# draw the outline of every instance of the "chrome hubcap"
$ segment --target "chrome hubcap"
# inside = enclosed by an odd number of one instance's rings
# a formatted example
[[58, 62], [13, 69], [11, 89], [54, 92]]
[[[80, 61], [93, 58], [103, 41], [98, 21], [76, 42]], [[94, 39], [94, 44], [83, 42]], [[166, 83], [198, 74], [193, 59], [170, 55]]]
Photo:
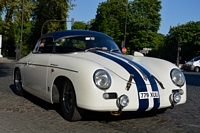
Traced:
[[63, 102], [66, 112], [69, 113], [72, 107], [72, 89], [70, 85], [68, 84], [64, 90], [63, 95]]

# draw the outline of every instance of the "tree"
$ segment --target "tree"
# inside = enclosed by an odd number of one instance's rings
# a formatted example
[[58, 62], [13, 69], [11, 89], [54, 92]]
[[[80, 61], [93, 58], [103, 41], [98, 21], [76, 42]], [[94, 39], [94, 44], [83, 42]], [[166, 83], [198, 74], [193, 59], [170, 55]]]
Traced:
[[[103, 32], [111, 36], [117, 43], [120, 48], [122, 40], [124, 40], [124, 34], [125, 36], [126, 35], [126, 46], [129, 47], [131, 53], [136, 50], [139, 50], [145, 47], [149, 47], [156, 50], [159, 46], [160, 44], [155, 41], [154, 41], [157, 36], [157, 32], [159, 29], [161, 18], [161, 16], [159, 12], [162, 7], [161, 6], [161, 1], [159, 0], [151, 0], [153, 1], [145, 0], [136, 0], [127, 2], [127, 0], [108, 0], [105, 2], [100, 3], [97, 9], [97, 13], [96, 16], [95, 21], [92, 25], [91, 29], [94, 30]], [[125, 30], [126, 24], [127, 24], [127, 29], [126, 34], [125, 35]]]
[[0, 36], [2, 33], [2, 25], [3, 27], [4, 22], [0, 16]]
[[125, 8], [122, 4], [122, 3], [126, 2], [124, 1], [119, 2], [119, 0], [108, 0], [105, 2], [100, 3], [97, 9], [97, 12], [96, 17], [90, 29], [98, 31], [103, 32], [111, 36], [117, 43], [120, 46], [122, 39], [123, 41], [124, 31], [124, 22], [126, 13]]
[[82, 21], [78, 21], [74, 22], [74, 23], [72, 27], [72, 30], [76, 30], [74, 29], [79, 30], [84, 30], [88, 27], [86, 27], [86, 23]]
[[157, 50], [160, 44], [155, 41], [158, 36], [157, 32], [159, 29], [161, 18], [161, 16], [159, 12], [161, 9], [161, 1], [157, 0], [147, 1], [149, 0], [136, 0], [132, 2], [131, 1], [129, 8], [130, 14], [128, 20], [128, 31], [129, 35], [127, 39], [127, 41], [131, 42], [133, 44], [129, 44], [131, 51], [138, 50], [146, 47], [148, 48], [152, 48], [153, 50]]
[[9, 51], [9, 55], [13, 56], [14, 54], [15, 45], [14, 41], [15, 43], [14, 26], [12, 21], [13, 19], [13, 15], [16, 5], [16, 0], [10, 1], [11, 2], [4, 0], [2, 0], [0, 3], [0, 10], [2, 10], [5, 15], [5, 20], [4, 20], [5, 22], [3, 26], [2, 27], [2, 32], [3, 38], [2, 43], [3, 41], [2, 46], [2, 53], [5, 57], [6, 53], [7, 49]]
[[[5, 51], [8, 50], [9, 56], [15, 56], [15, 49], [20, 41], [20, 32], [22, 22], [21, 18], [22, 12], [22, 0], [11, 0], [13, 1], [2, 0], [0, 3], [0, 10], [2, 10], [2, 14], [5, 14], [5, 23], [2, 27], [3, 41], [3, 52], [5, 56]], [[28, 0], [24, 0], [24, 25], [28, 25], [26, 23], [30, 22], [30, 20], [33, 7], [34, 9], [34, 4], [32, 1]], [[28, 32], [30, 32], [29, 30]]]
[[[71, 9], [73, 9], [74, 5], [72, 2], [74, 0], [24, 0], [24, 7], [23, 40], [23, 45], [22, 56], [27, 54], [34, 46], [36, 42], [40, 37], [41, 28], [44, 23], [48, 20], [56, 19], [57, 20], [65, 20], [68, 16], [67, 12]], [[2, 26], [3, 42], [3, 48], [4, 54], [7, 47], [11, 48], [12, 46], [12, 52], [8, 52], [14, 54], [15, 48], [17, 46], [19, 46], [20, 36], [21, 32], [22, 16], [22, 0], [1, 0], [0, 3], [0, 11], [2, 11], [0, 14], [4, 14], [5, 16], [4, 25]], [[47, 33], [52, 31], [66, 29], [66, 22], [49, 22], [51, 23], [47, 23], [44, 27], [44, 33]], [[1, 25], [1, 20], [0, 23]]]
[[184, 61], [187, 61], [200, 54], [200, 21], [194, 22], [195, 21], [191, 21], [185, 24], [174, 26], [175, 27], [170, 27], [170, 30], [166, 37], [166, 45], [165, 47], [166, 55], [163, 57], [170, 61], [175, 62], [176, 58], [177, 58], [178, 42], [179, 41], [181, 41], [181, 49], [180, 54], [181, 58], [181, 62], [184, 63]]
[[153, 34], [155, 35], [152, 41], [152, 44], [156, 44], [152, 46], [150, 46], [152, 49], [152, 51], [149, 51], [149, 53], [147, 55], [152, 57], [163, 58], [164, 54], [165, 54], [164, 50], [166, 49], [164, 49], [165, 43], [165, 35], [158, 33], [154, 34], [156, 33]]
[[92, 30], [92, 26], [95, 21], [95, 19], [91, 19], [88, 23], [87, 21], [86, 28], [86, 30]]
[[[24, 0], [24, 14], [23, 27], [22, 46], [22, 57], [26, 55], [30, 52], [31, 48], [29, 42], [30, 35], [32, 26], [31, 17], [32, 12], [36, 7], [36, 3], [35, 5], [34, 1], [28, 0]], [[20, 0], [17, 6], [17, 8], [15, 8], [14, 15], [13, 20], [14, 18], [14, 22], [15, 38], [15, 44], [16, 48], [20, 48], [21, 31], [22, 21], [22, 6], [21, 6], [23, 1], [21, 0]]]
[[[40, 37], [41, 35], [41, 30], [42, 26], [46, 21], [53, 20], [66, 20], [66, 19], [68, 16], [68, 11], [74, 7], [76, 5], [72, 4], [72, 0], [35, 0], [36, 6], [32, 13], [32, 21], [33, 25], [31, 31], [32, 29], [32, 33], [29, 40], [32, 48], [33, 48], [36, 42]], [[53, 22], [46, 23], [43, 29], [43, 33], [42, 34], [46, 34], [46, 33], [54, 31], [67, 29], [66, 27], [66, 23], [65, 21], [61, 22], [57, 22], [51, 21]]]

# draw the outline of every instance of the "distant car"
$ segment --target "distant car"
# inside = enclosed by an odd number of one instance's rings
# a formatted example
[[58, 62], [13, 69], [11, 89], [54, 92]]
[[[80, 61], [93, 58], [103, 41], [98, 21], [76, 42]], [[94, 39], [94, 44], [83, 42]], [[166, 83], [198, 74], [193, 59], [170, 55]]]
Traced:
[[39, 39], [33, 51], [25, 57], [19, 60], [14, 66], [13, 75], [15, 87], [14, 91], [19, 95], [23, 95], [25, 91], [26, 91], [50, 103], [60, 103], [64, 118], [69, 121], [76, 121], [81, 119], [87, 109], [88, 110], [99, 112], [109, 112], [113, 115], [118, 116], [123, 112], [136, 111], [144, 112], [145, 111], [164, 111], [168, 108], [172, 108], [176, 105], [182, 104], [186, 102], [186, 83], [185, 78], [180, 69], [173, 64], [164, 60], [142, 56], [144, 55], [136, 51], [133, 55], [126, 55], [122, 53], [115, 42], [107, 35], [99, 32], [80, 30], [69, 30], [50, 33], [45, 35]]
[[182, 69], [186, 71], [192, 71], [199, 72], [200, 70], [200, 56], [196, 56], [198, 57], [195, 57], [189, 61], [182, 65]]

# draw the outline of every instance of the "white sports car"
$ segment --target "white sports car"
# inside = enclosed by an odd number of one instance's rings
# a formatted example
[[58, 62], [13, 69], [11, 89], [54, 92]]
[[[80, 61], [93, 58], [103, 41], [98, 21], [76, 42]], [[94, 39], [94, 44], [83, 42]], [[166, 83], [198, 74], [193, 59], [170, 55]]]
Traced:
[[69, 30], [50, 33], [41, 37], [37, 43], [33, 51], [25, 57], [16, 62], [13, 72], [13, 76], [16, 94], [21, 95], [26, 91], [50, 103], [60, 103], [64, 118], [69, 121], [74, 121], [81, 120], [84, 110], [88, 110], [100, 112], [109, 112], [113, 115], [119, 115], [123, 112], [130, 111], [156, 111], [162, 109], [172, 108], [176, 105], [182, 104], [186, 102], [186, 82], [183, 73], [173, 64], [165, 60], [147, 57], [138, 52], [133, 55], [126, 55], [122, 53], [114, 41], [109, 36], [99, 32], [80, 30]]

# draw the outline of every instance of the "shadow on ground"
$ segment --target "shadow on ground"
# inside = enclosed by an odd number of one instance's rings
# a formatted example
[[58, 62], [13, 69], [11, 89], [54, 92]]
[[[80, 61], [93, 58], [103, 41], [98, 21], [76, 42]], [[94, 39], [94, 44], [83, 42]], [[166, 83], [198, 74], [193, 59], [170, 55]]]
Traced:
[[4, 77], [12, 75], [12, 69], [14, 65], [14, 63], [0, 63], [0, 77]]
[[[135, 112], [125, 112], [127, 113], [121, 112], [123, 113], [119, 116], [114, 116], [109, 113], [111, 112], [96, 112], [92, 111], [84, 110], [84, 115], [82, 121], [98, 121], [105, 124], [112, 121], [118, 121], [132, 119], [147, 117], [152, 117], [159, 113], [163, 113], [163, 110], [159, 111], [155, 113], [155, 112], [139, 112], [141, 113]], [[60, 108], [59, 104], [51, 104], [45, 101], [38, 98], [27, 92], [25, 92], [24, 98], [25, 98], [36, 105], [46, 110], [54, 110], [63, 117], [62, 112]], [[12, 84], [11, 86], [10, 84], [10, 88], [15, 94], [14, 89], [14, 84]]]
[[189, 73], [184, 73], [186, 80], [186, 84], [192, 86], [200, 86], [200, 74], [198, 73], [193, 74]]

